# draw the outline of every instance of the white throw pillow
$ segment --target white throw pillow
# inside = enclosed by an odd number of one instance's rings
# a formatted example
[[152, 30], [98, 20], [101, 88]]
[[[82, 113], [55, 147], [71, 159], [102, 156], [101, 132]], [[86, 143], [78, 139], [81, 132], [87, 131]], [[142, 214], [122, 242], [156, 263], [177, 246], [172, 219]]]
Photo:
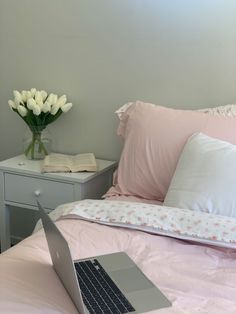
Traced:
[[183, 150], [179, 160], [173, 177], [166, 196], [163, 205], [172, 207], [176, 207], [216, 214], [232, 217], [236, 217], [236, 146], [227, 142], [213, 138], [201, 133], [198, 133], [191, 136], [187, 142]]

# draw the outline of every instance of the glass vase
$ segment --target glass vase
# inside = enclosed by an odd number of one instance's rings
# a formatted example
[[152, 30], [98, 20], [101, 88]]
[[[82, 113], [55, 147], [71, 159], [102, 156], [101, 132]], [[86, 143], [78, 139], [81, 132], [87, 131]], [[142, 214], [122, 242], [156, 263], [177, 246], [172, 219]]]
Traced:
[[33, 160], [37, 160], [44, 159], [46, 155], [48, 155], [51, 151], [51, 143], [52, 143], [51, 139], [50, 132], [44, 128], [39, 126], [30, 126], [27, 130], [23, 139], [23, 147], [25, 156], [29, 159]]

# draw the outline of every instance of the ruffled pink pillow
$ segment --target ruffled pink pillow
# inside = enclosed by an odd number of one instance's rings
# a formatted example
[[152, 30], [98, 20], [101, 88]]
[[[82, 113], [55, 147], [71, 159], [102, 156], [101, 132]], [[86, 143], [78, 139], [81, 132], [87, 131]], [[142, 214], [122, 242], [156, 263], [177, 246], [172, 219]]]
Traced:
[[236, 144], [236, 117], [229, 117], [209, 115], [203, 112], [188, 110], [182, 110], [172, 109], [148, 103], [137, 101], [130, 106], [121, 116], [121, 120], [118, 129], [118, 134], [124, 137], [124, 145], [117, 172], [116, 183], [107, 193], [105, 197], [117, 195], [130, 195], [153, 200], [163, 201], [167, 192], [170, 182], [175, 170], [179, 157], [187, 140], [193, 133], [200, 132], [210, 136]]

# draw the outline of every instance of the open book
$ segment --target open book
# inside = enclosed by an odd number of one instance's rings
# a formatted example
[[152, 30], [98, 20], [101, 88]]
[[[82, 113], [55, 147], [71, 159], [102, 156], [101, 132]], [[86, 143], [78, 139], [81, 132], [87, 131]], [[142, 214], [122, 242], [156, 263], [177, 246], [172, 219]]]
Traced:
[[75, 155], [68, 155], [56, 153], [52, 153], [52, 154], [46, 156], [43, 162], [42, 171], [43, 172], [73, 172], [88, 171], [93, 172], [97, 171], [97, 166], [95, 157], [93, 153], [86, 153]]

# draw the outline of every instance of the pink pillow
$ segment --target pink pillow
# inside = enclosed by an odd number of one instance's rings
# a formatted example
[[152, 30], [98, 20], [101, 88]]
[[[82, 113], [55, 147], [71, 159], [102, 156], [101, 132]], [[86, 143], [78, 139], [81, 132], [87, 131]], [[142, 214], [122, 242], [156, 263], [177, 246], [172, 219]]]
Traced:
[[167, 192], [170, 182], [175, 170], [179, 157], [187, 140], [193, 133], [200, 132], [213, 137], [236, 144], [236, 117], [226, 117], [209, 115], [202, 112], [187, 110], [177, 110], [138, 101], [137, 101], [124, 112], [118, 130], [118, 134], [124, 137], [124, 147], [121, 156], [117, 173], [116, 185], [109, 190], [106, 196], [117, 195], [131, 195], [154, 200], [163, 201]]

